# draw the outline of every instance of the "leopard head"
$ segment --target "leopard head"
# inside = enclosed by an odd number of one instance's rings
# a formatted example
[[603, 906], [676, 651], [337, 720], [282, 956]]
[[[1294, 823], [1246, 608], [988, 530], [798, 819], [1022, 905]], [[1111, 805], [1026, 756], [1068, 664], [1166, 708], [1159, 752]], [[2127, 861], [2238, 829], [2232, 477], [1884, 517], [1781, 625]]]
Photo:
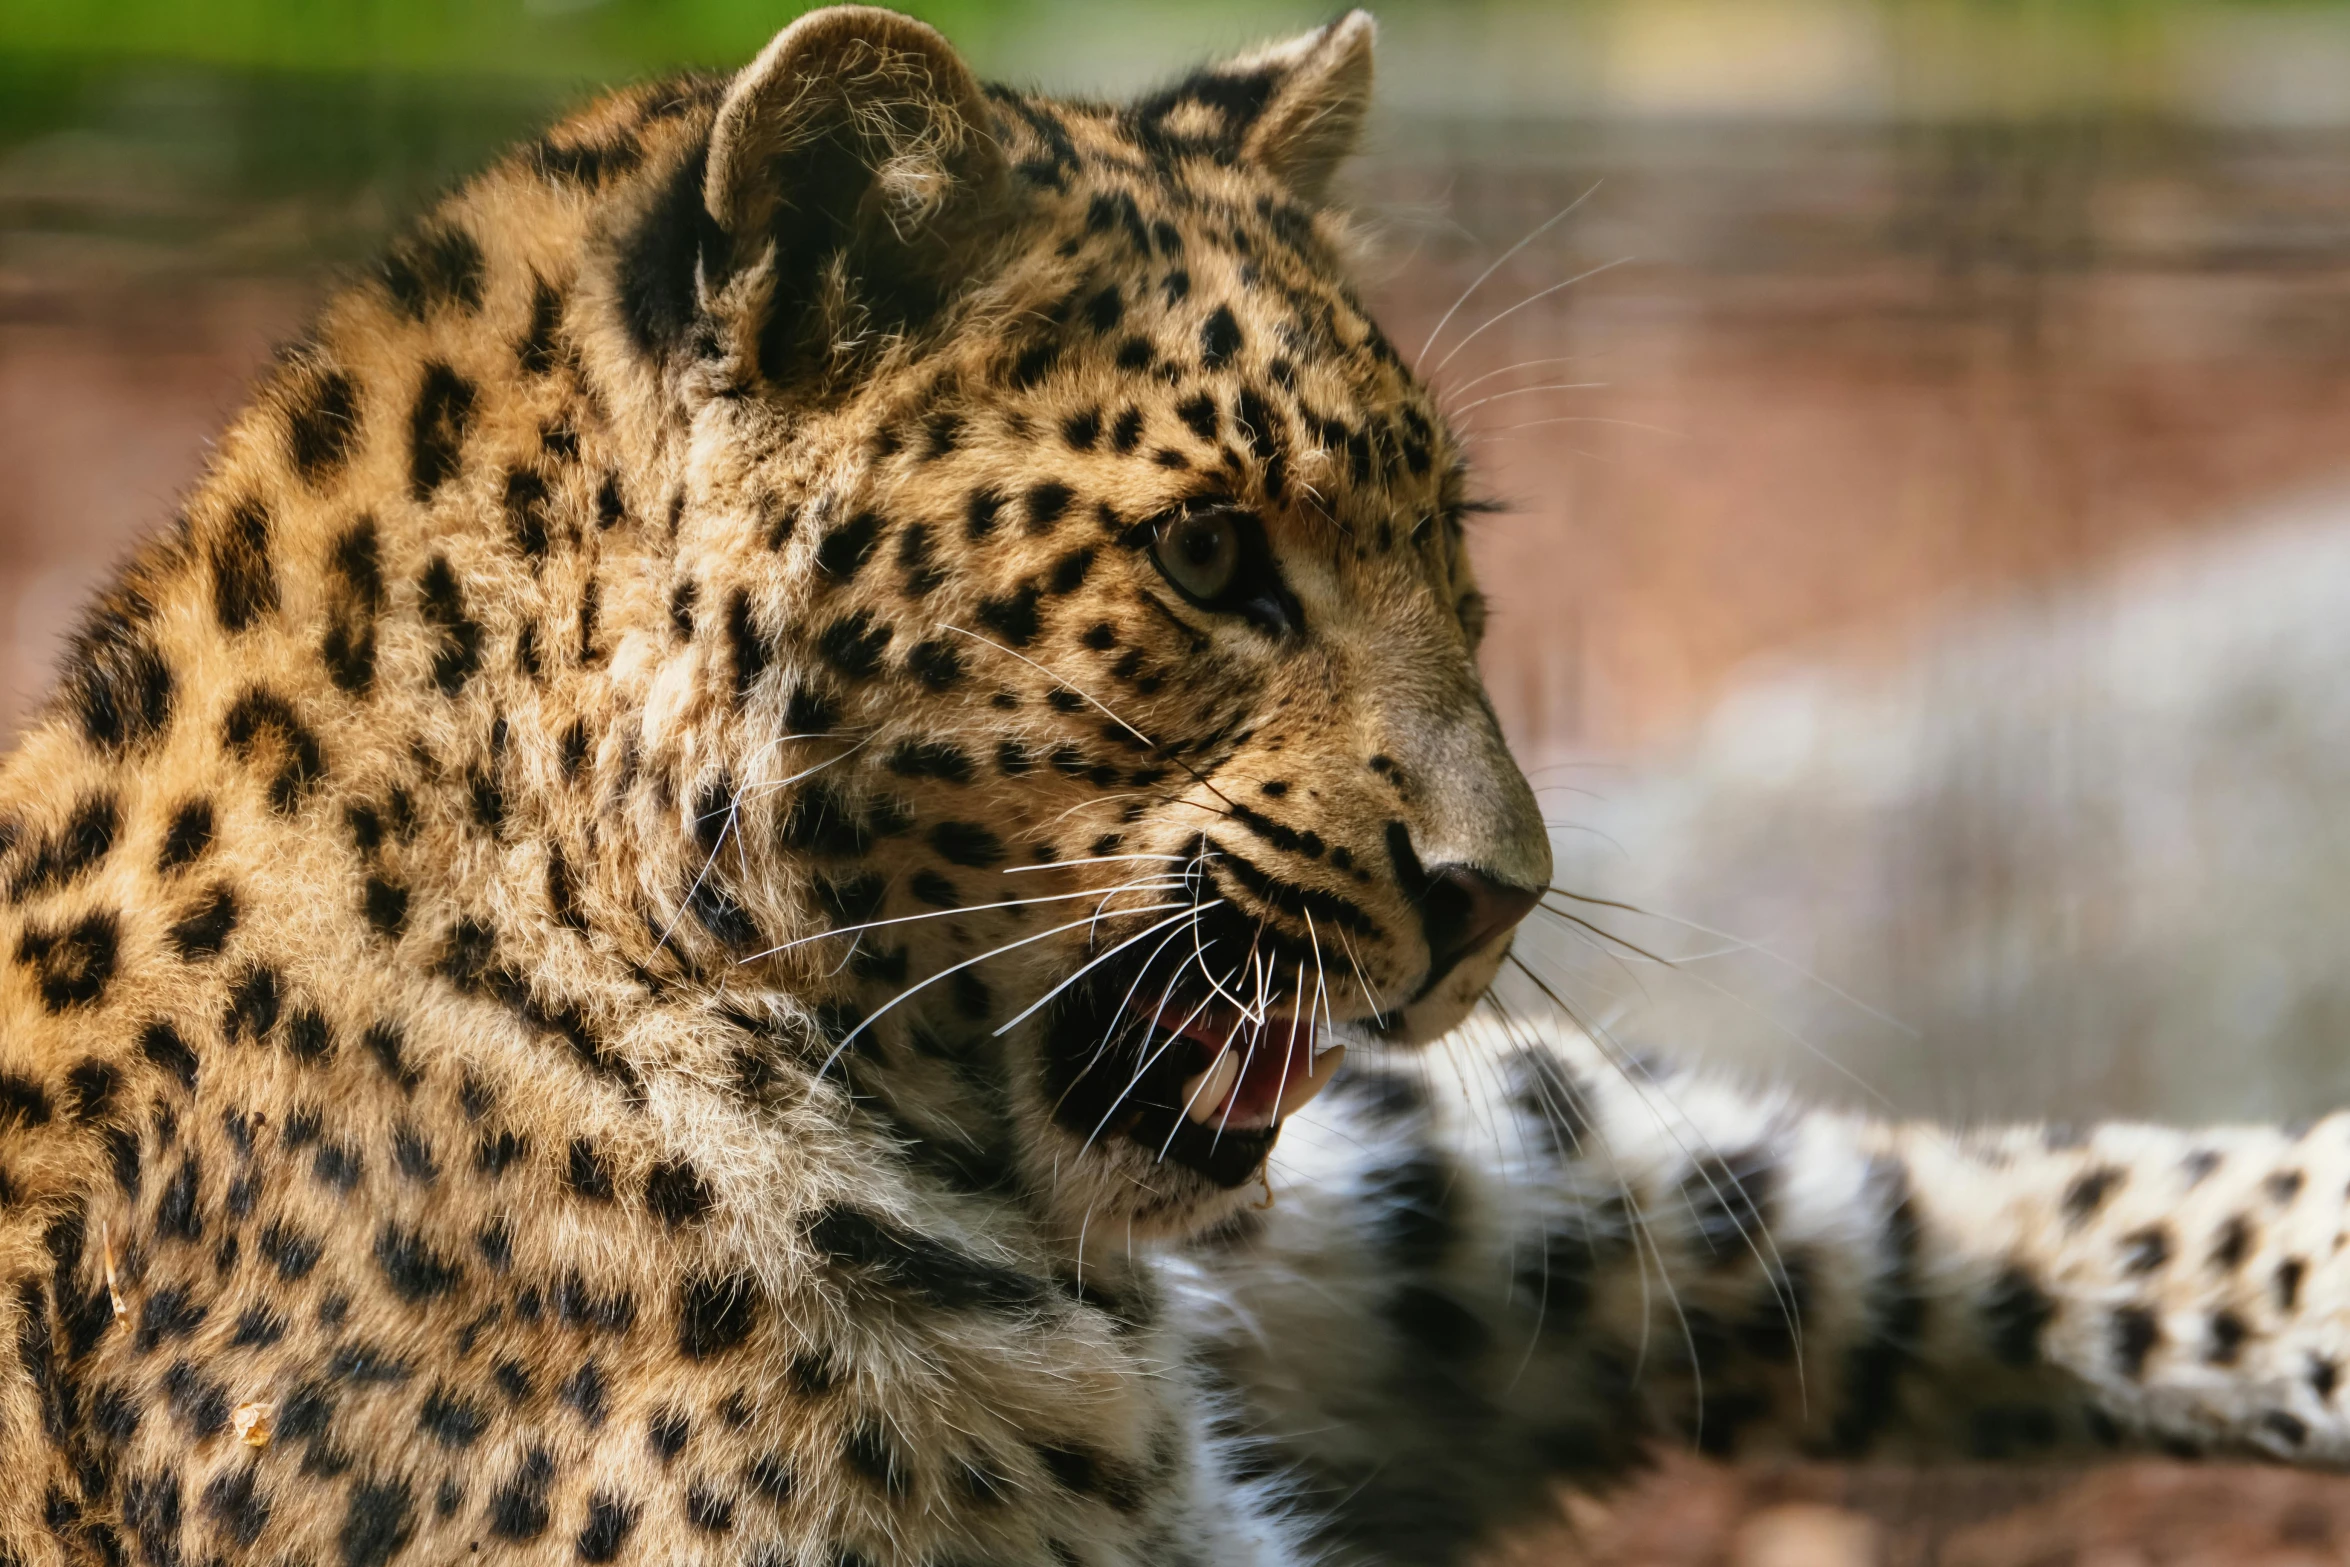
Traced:
[[1374, 26], [1362, 12], [1121, 105], [1058, 101], [982, 85], [936, 32], [892, 13], [844, 7], [797, 21], [676, 137], [665, 168], [608, 226], [597, 373], [633, 391], [645, 461], [682, 474], [677, 563], [710, 627], [663, 670], [704, 761], [704, 788], [682, 793], [697, 890], [745, 913], [739, 958], [778, 992], [825, 997], [825, 1062], [926, 1146], [1083, 1211], [1179, 1232], [1226, 1213], [1346, 1045], [1412, 1047], [1442, 1034], [1476, 1002], [1550, 875], [1548, 838], [1474, 667], [1484, 615], [1464, 544], [1465, 465], [1437, 407], [1347, 283], [1347, 233], [1326, 198], [1366, 112]]

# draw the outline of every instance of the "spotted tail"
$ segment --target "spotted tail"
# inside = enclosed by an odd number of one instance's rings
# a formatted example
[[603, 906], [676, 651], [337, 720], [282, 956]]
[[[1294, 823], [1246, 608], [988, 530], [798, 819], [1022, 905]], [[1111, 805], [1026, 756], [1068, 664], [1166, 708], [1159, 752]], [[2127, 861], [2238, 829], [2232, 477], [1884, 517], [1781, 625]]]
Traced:
[[2350, 1267], [2342, 1260], [2350, 1116], [2296, 1136], [2260, 1127], [2193, 1133], [2114, 1123], [2080, 1136], [2033, 1128], [1974, 1135], [1812, 1111], [1683, 1074], [1627, 1069], [1578, 1035], [1472, 1026], [1431, 1053], [1355, 1071], [1283, 1136], [1266, 1208], [1184, 1264], [1225, 1393], [1225, 1463], [1243, 1485], [1310, 1517], [1341, 1560], [1440, 1562], [1546, 1498], [1559, 1478], [1599, 1483], [1661, 1445], [1736, 1456], [1774, 1449], [1828, 1456], [2017, 1458], [2130, 1447], [2255, 1454], [2320, 1464], [2350, 1457], [2336, 1381], [2350, 1350]]

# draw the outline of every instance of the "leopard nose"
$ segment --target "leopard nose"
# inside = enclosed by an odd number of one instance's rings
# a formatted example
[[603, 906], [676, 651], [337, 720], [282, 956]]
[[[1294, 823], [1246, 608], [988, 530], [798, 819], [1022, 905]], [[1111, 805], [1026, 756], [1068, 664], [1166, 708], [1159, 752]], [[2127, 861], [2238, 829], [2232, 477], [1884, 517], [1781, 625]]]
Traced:
[[1431, 975], [1442, 975], [1463, 958], [1479, 950], [1523, 919], [1537, 905], [1543, 890], [1501, 882], [1468, 865], [1455, 863], [1431, 867], [1420, 907], [1431, 956]]

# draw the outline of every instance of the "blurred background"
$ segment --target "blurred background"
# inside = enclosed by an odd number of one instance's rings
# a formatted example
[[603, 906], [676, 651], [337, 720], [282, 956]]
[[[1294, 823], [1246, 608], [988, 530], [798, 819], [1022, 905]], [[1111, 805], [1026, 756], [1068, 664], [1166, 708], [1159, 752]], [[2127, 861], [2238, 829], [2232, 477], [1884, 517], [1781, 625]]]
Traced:
[[[1521, 947], [1603, 1036], [1873, 1109], [1953, 1117], [2304, 1117], [2350, 1102], [2350, 239], [2350, 5], [2226, 0], [1401, 0], [1382, 6], [1381, 112], [1352, 183], [1376, 308], [1448, 402], [1501, 513], [1477, 537], [1494, 609], [1488, 681], [1556, 829], [1563, 888], [1606, 901], [1532, 931]], [[88, 584], [137, 533], [160, 524], [272, 345], [433, 193], [595, 85], [676, 66], [743, 61], [798, 7], [719, 0], [0, 0], [0, 734], [24, 721]], [[2145, 1464], [2083, 1477], [1967, 1469], [1927, 1476], [1815, 1466], [1730, 1472], [1675, 1458], [1630, 1493], [1580, 1502], [1496, 1558], [1533, 1567], [2350, 1563], [2350, 1490], [2313, 1477]], [[1327, 20], [1322, 5], [964, 0], [908, 6], [947, 30], [986, 75], [1101, 95], [1142, 87], [1201, 57]]]

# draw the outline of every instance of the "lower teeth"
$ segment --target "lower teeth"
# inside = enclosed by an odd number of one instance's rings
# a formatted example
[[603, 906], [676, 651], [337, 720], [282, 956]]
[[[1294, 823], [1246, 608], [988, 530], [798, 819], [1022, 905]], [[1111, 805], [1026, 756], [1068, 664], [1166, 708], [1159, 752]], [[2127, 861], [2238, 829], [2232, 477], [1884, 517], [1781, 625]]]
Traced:
[[1238, 1059], [1230, 1049], [1223, 1049], [1208, 1069], [1186, 1080], [1184, 1084], [1184, 1112], [1189, 1120], [1203, 1125], [1214, 1117], [1241, 1075]]
[[[1207, 1069], [1185, 1080], [1183, 1087], [1183, 1112], [1191, 1122], [1204, 1125], [1217, 1119], [1241, 1078], [1240, 1058], [1227, 1046]], [[1325, 1087], [1345, 1057], [1344, 1046], [1330, 1045], [1314, 1056], [1304, 1074], [1283, 1082], [1267, 1124], [1277, 1124], [1309, 1103]]]

